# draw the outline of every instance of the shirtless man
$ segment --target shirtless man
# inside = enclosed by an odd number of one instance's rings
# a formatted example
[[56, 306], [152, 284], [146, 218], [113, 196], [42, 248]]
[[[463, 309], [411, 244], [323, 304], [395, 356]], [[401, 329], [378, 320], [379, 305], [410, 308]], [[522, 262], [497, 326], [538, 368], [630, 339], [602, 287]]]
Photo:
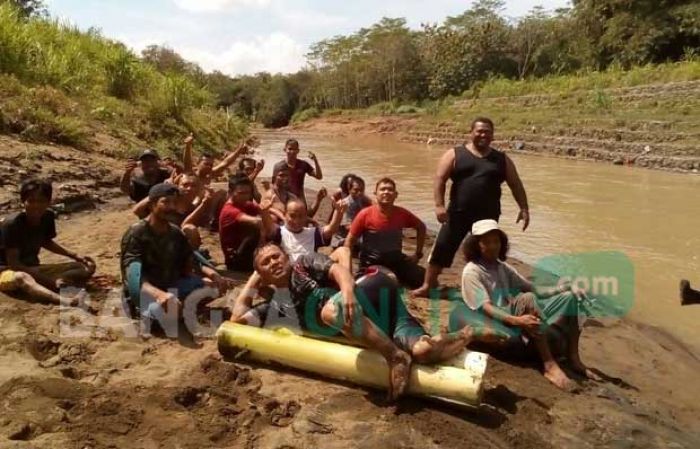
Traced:
[[224, 174], [225, 170], [233, 164], [239, 157], [248, 153], [250, 149], [249, 141], [245, 141], [238, 145], [236, 149], [225, 156], [221, 162], [215, 165], [215, 161], [213, 155], [204, 152], [199, 158], [196, 167], [193, 163], [193, 148], [194, 137], [191, 133], [184, 141], [185, 145], [185, 150], [183, 156], [183, 162], [185, 173], [193, 173], [199, 177], [204, 185], [207, 186], [214, 180]]

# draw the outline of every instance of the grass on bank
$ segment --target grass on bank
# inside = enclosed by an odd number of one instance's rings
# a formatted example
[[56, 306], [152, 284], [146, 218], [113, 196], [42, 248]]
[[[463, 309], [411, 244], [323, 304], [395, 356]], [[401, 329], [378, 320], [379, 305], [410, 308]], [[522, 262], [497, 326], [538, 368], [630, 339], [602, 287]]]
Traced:
[[217, 152], [233, 144], [246, 133], [246, 124], [240, 120], [214, 108], [212, 94], [194, 80], [180, 74], [162, 74], [141, 60], [123, 44], [106, 39], [96, 30], [83, 31], [54, 19], [23, 19], [10, 4], [2, 3], [0, 7], [0, 132], [16, 134], [27, 140], [64, 144], [87, 150], [99, 144], [98, 134], [106, 134], [124, 143], [125, 148], [107, 149], [116, 153], [134, 151], [147, 144], [166, 151], [179, 148], [182, 137], [192, 131], [197, 132], [197, 146]]
[[566, 135], [579, 129], [624, 130], [634, 132], [674, 132], [673, 141], [696, 146], [700, 120], [700, 87], [690, 91], [664, 93], [663, 87], [638, 95], [627, 96], [616, 89], [654, 84], [667, 84], [700, 80], [700, 60], [695, 57], [683, 62], [644, 66], [625, 71], [615, 67], [603, 72], [591, 72], [526, 80], [493, 79], [475, 87], [462, 96], [430, 101], [417, 105], [403, 105], [383, 103], [364, 109], [323, 111], [321, 116], [330, 117], [341, 116], [363, 118], [381, 115], [397, 115], [403, 112], [418, 118], [426, 127], [442, 125], [456, 132], [468, 132], [470, 121], [477, 116], [489, 116], [495, 120], [500, 136], [527, 133], [535, 126], [541, 134]]

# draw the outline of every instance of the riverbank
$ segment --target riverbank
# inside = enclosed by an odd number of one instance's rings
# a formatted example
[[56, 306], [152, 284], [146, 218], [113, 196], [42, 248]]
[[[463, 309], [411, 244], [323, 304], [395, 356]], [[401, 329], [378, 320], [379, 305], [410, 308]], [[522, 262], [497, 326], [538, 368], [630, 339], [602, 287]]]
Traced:
[[473, 117], [487, 115], [496, 122], [496, 148], [517, 153], [589, 160], [613, 164], [690, 173], [700, 173], [700, 147], [697, 142], [700, 135], [700, 80], [653, 85], [553, 93], [545, 92], [503, 97], [479, 97], [456, 100], [432, 112], [413, 108], [414, 113], [398, 114], [368, 110], [332, 110], [319, 117], [291, 126], [289, 131], [325, 135], [390, 134], [403, 141], [441, 146], [451, 146], [467, 141], [470, 123]]
[[[102, 310], [98, 318], [78, 310], [65, 310], [0, 295], [0, 391], [4, 413], [0, 420], [0, 446], [9, 448], [206, 447], [238, 448], [323, 447], [451, 448], [466, 445], [484, 448], [698, 447], [698, 435], [700, 385], [696, 383], [700, 360], [686, 345], [659, 329], [627, 321], [603, 323], [591, 322], [582, 336], [582, 356], [588, 364], [606, 374], [606, 382], [582, 382], [579, 395], [564, 393], [551, 386], [531, 364], [514, 365], [493, 359], [487, 375], [484, 405], [478, 410], [460, 410], [409, 398], [390, 408], [382, 404], [382, 393], [307, 375], [220, 360], [214, 340], [203, 340], [201, 348], [165, 340], [143, 341], [132, 334], [133, 322], [121, 317], [118, 299], [107, 292], [119, 286], [119, 238], [134, 218], [121, 198], [97, 206], [101, 209], [66, 215], [58, 222], [60, 243], [96, 258], [99, 272], [89, 288], [94, 304]], [[457, 286], [462, 265], [458, 263], [443, 276], [447, 286]], [[204, 237], [216, 260], [223, 260], [214, 235]], [[42, 158], [38, 172], [50, 174], [58, 162]], [[426, 302], [416, 302], [413, 311], [427, 311]], [[89, 186], [99, 196], [111, 187]], [[118, 161], [104, 163], [118, 175]], [[4, 195], [11, 195], [14, 187], [6, 184]]]

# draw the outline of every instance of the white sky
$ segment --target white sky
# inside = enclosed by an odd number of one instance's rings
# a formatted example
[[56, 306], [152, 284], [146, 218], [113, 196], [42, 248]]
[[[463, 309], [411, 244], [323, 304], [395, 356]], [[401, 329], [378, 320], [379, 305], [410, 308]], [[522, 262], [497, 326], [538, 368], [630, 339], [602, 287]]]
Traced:
[[[151, 44], [167, 45], [189, 60], [197, 63], [206, 71], [219, 70], [229, 75], [250, 74], [262, 71], [287, 73], [296, 71], [305, 65], [305, 55], [310, 45], [322, 39], [342, 34], [348, 34], [377, 22], [383, 17], [405, 17], [412, 28], [419, 28], [423, 22], [441, 22], [445, 17], [457, 15], [469, 8], [471, 1], [447, 0], [356, 0], [352, 1], [322, 0], [138, 0], [105, 1], [99, 0], [47, 0], [51, 15], [59, 17], [84, 29], [95, 27], [101, 29], [104, 35], [121, 41], [138, 51]], [[507, 0], [505, 14], [510, 17], [522, 16], [539, 4], [549, 10], [568, 6], [569, 0]]]

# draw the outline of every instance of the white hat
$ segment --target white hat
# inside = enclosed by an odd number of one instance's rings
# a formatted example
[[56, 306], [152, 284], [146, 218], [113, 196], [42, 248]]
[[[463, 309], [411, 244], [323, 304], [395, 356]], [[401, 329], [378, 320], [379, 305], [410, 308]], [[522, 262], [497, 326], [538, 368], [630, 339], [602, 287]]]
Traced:
[[487, 219], [485, 220], [481, 220], [474, 223], [471, 231], [472, 235], [477, 236], [481, 236], [495, 230], [500, 230], [497, 221], [492, 219]]

